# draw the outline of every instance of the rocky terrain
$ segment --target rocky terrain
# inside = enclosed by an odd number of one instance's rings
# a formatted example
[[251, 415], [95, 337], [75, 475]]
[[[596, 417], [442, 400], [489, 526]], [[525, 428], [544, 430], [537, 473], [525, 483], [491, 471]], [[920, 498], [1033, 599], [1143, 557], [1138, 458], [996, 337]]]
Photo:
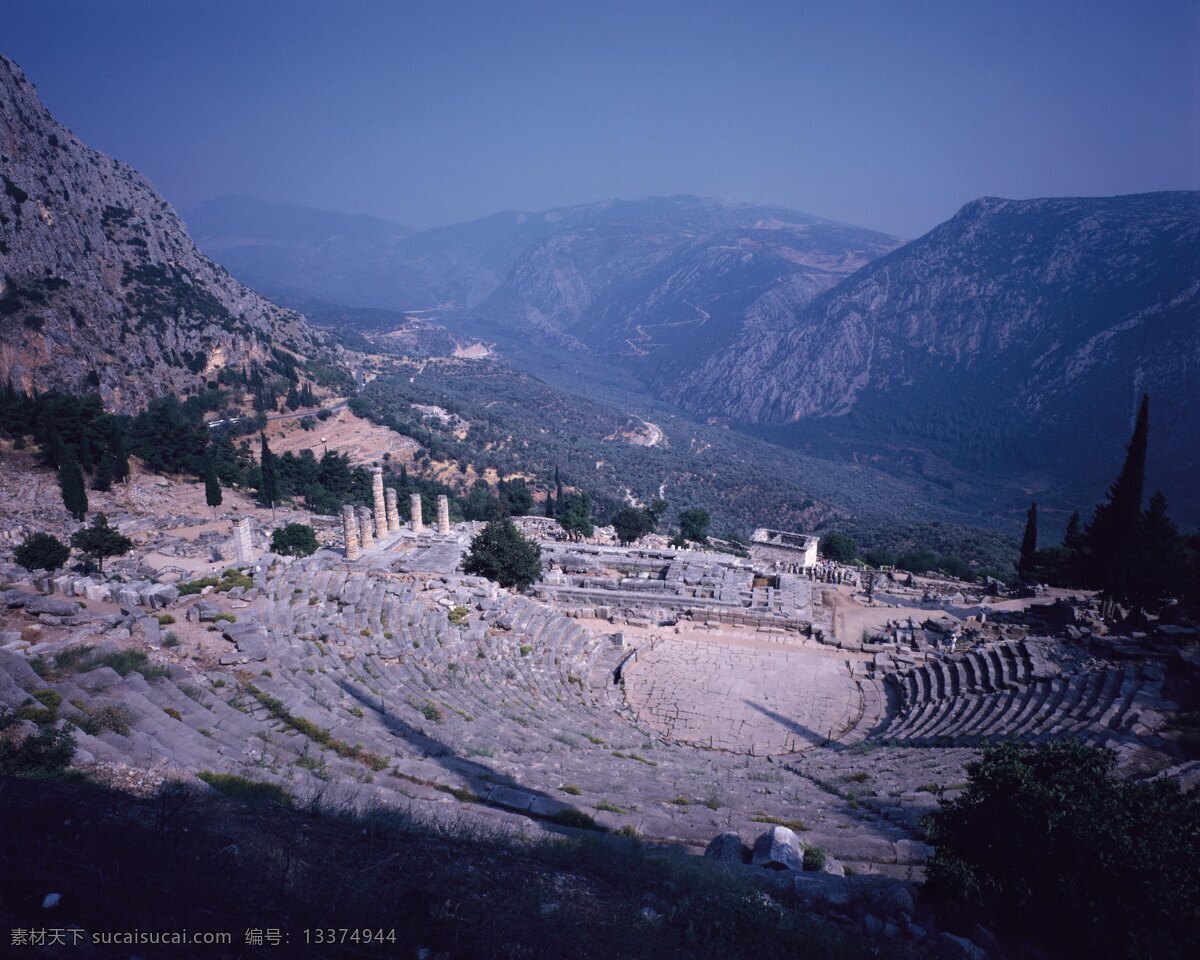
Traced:
[[195, 391], [225, 367], [269, 360], [274, 350], [317, 361], [328, 350], [299, 314], [274, 306], [196, 250], [178, 216], [142, 174], [82, 143], [43, 108], [33, 87], [14, 63], [0, 56], [0, 165], [3, 181], [0, 208], [0, 376], [25, 389], [57, 387], [76, 394], [98, 391], [108, 409], [133, 413], [152, 397]]

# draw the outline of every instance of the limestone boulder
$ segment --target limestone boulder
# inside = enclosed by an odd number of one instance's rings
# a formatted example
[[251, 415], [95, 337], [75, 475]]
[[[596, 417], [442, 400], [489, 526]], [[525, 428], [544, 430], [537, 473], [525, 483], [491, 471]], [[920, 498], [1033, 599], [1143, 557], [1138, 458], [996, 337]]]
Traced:
[[70, 617], [80, 613], [80, 607], [77, 602], [59, 599], [52, 597], [33, 597], [25, 602], [25, 611], [30, 615], [48, 615], [58, 617]]
[[775, 870], [803, 871], [803, 845], [794, 831], [784, 826], [773, 826], [756, 840], [753, 848], [752, 864]]
[[736, 832], [729, 831], [721, 834], [714, 838], [707, 846], [704, 853], [704, 857], [718, 862], [742, 864], [750, 862], [751, 856], [751, 850]]

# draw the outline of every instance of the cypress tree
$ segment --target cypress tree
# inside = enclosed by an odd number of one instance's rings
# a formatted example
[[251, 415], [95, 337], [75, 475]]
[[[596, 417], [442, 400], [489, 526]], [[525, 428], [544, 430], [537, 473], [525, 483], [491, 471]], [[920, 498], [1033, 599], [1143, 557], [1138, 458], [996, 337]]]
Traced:
[[128, 450], [126, 445], [124, 430], [118, 425], [113, 425], [109, 449], [112, 477], [115, 482], [125, 483], [129, 476], [130, 470]]
[[266, 433], [261, 434], [263, 442], [259, 452], [259, 468], [262, 469], [263, 481], [258, 490], [262, 495], [264, 503], [269, 505], [271, 509], [271, 516], [275, 517], [275, 503], [280, 497], [280, 471], [275, 461], [275, 456], [266, 442]]
[[289, 410], [295, 411], [300, 407], [301, 401], [296, 385], [293, 382], [288, 389], [285, 402]]
[[206, 502], [213, 509], [214, 519], [216, 515], [216, 508], [221, 505], [223, 498], [221, 487], [211, 458], [206, 456], [204, 460], [204, 478]]
[[267, 439], [264, 431], [261, 435], [260, 459], [261, 479], [260, 493], [264, 502], [271, 506], [273, 519], [275, 505], [279, 498], [279, 485], [278, 470], [275, 458], [268, 445]]
[[111, 489], [113, 482], [113, 475], [111, 454], [106, 452], [101, 458], [99, 463], [96, 468], [93, 478], [93, 489], [102, 492], [106, 492]]
[[1037, 540], [1037, 510], [1036, 501], [1029, 506], [1019, 557], [1018, 570], [1022, 579], [1030, 578], [1033, 574], [1036, 566]]
[[1141, 515], [1148, 434], [1148, 396], [1144, 394], [1122, 469], [1109, 491], [1107, 501], [1097, 506], [1093, 519], [1087, 530], [1088, 566], [1091, 585], [1100, 589], [1106, 597], [1112, 598], [1121, 592], [1121, 582], [1125, 574], [1123, 560], [1138, 538]]
[[70, 514], [77, 520], [82, 521], [86, 515], [88, 508], [88, 500], [82, 472], [72, 450], [66, 449], [58, 470], [60, 487], [64, 505]]

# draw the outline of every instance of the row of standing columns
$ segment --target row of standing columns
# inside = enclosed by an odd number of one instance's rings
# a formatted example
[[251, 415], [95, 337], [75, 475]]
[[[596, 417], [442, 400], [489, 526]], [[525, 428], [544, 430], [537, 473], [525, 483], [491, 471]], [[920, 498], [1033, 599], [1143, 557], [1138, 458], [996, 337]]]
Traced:
[[[372, 487], [374, 511], [364, 506], [345, 505], [342, 512], [345, 554], [347, 560], [357, 559], [365, 549], [372, 548], [375, 544], [401, 529], [397, 495], [394, 488], [384, 488], [381, 468], [372, 468]], [[410, 496], [410, 522], [412, 533], [419, 534], [424, 531], [422, 495], [415, 493]], [[440, 495], [437, 500], [437, 532], [441, 535], [449, 535], [450, 529], [448, 496]]]

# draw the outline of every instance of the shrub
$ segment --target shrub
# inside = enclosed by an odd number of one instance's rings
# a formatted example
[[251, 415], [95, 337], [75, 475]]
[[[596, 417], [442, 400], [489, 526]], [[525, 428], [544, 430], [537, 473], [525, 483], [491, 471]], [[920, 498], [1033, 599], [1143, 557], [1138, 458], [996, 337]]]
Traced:
[[929, 893], [1003, 929], [1037, 939], [1056, 956], [1165, 958], [1189, 955], [1200, 940], [1200, 869], [1194, 852], [1200, 847], [1200, 798], [1182, 793], [1176, 781], [1166, 778], [1131, 783], [1115, 775], [1115, 753], [1065, 739], [1034, 748], [1010, 743], [985, 748], [979, 761], [968, 765], [968, 783], [961, 796], [943, 800], [929, 822], [930, 838], [938, 847], [927, 868]]
[[16, 562], [29, 571], [40, 570], [53, 571], [63, 566], [69, 555], [70, 549], [54, 536], [39, 532], [29, 536], [16, 549], [14, 553]]
[[73, 740], [68, 732], [49, 726], [42, 727], [36, 734], [18, 739], [9, 731], [18, 724], [19, 717], [4, 707], [0, 707], [0, 776], [57, 776], [62, 774], [70, 763], [75, 749]]
[[601, 829], [593, 817], [585, 812], [572, 809], [566, 809], [558, 812], [549, 818], [554, 822], [564, 826], [593, 830]]
[[178, 591], [181, 596], [194, 595], [200, 594], [206, 587], [215, 587], [218, 583], [218, 578], [211, 576], [208, 576], [198, 579], [181, 583], [178, 586]]
[[119, 705], [108, 705], [96, 708], [88, 708], [83, 711], [83, 717], [78, 721], [78, 725], [85, 733], [94, 736], [106, 730], [125, 736], [129, 735], [134, 717], [127, 708]]
[[123, 677], [132, 672], [140, 673], [145, 679], [150, 680], [167, 675], [168, 671], [166, 667], [152, 664], [146, 654], [139, 650], [127, 649], [105, 653], [98, 653], [84, 658], [80, 663], [80, 669], [85, 672], [107, 666]]
[[825, 866], [827, 859], [827, 853], [823, 848], [815, 846], [809, 846], [804, 848], [803, 859], [803, 868], [807, 871], [819, 871]]

